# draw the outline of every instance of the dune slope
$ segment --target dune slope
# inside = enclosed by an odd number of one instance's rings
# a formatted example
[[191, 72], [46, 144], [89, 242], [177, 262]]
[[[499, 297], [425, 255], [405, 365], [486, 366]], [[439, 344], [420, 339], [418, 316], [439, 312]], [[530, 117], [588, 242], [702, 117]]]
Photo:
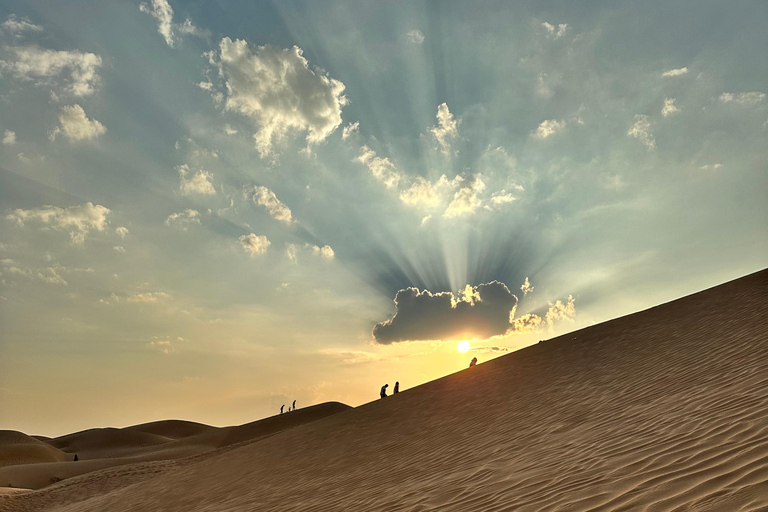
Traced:
[[146, 480], [83, 499], [78, 495], [88, 481], [72, 485], [54, 502], [41, 501], [46, 491], [0, 497], [0, 509], [76, 511], [181, 510], [364, 511], [431, 510], [483, 511], [671, 510], [765, 510], [768, 503], [768, 274], [764, 271], [670, 303], [562, 336], [381, 400], [224, 452]]

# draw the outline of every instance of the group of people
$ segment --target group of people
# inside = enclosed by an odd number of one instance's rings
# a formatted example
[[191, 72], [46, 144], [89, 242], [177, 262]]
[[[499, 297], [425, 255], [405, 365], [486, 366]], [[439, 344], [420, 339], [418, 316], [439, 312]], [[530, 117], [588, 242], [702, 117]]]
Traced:
[[[288, 412], [295, 410], [296, 410], [296, 400], [293, 400], [293, 402], [291, 406], [289, 406]], [[284, 410], [285, 404], [283, 404], [280, 409], [280, 414], [283, 414]]]
[[[381, 387], [380, 394], [380, 398], [383, 398], [387, 396], [387, 392], [388, 384], [386, 384]], [[395, 394], [399, 393], [399, 381], [397, 381], [393, 389], [393, 394]]]
[[[387, 395], [388, 382], [382, 386], [380, 392], [380, 398], [384, 399]], [[477, 357], [473, 357], [469, 364], [469, 368], [475, 367], [478, 361]], [[393, 390], [393, 394], [399, 393], [399, 382], [400, 381], [396, 382]]]

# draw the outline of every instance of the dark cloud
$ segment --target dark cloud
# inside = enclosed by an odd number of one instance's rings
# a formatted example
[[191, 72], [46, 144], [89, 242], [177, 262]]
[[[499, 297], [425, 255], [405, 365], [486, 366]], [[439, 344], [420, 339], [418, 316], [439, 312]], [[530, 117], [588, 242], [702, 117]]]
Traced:
[[510, 312], [517, 304], [517, 297], [513, 295], [504, 283], [494, 281], [473, 287], [469, 286], [457, 295], [450, 292], [431, 293], [427, 290], [419, 291], [416, 287], [399, 290], [395, 298], [396, 313], [393, 318], [377, 324], [373, 330], [373, 335], [378, 343], [385, 344], [401, 341], [424, 340], [447, 340], [471, 338], [486, 339], [495, 335], [504, 334], [510, 327]]

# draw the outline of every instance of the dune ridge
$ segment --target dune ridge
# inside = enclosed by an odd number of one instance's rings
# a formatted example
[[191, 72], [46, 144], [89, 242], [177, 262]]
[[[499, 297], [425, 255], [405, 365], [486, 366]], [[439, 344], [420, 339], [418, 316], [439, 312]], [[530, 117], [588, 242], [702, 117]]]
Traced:
[[60, 492], [54, 488], [0, 497], [0, 510], [111, 511], [145, 510], [396, 511], [452, 510], [461, 511], [609, 511], [623, 510], [670, 511], [686, 510], [749, 511], [768, 508], [768, 273], [762, 271], [685, 298], [555, 338], [389, 397], [205, 457], [139, 481], [116, 474], [102, 493], [86, 492], [100, 473], [84, 475]]

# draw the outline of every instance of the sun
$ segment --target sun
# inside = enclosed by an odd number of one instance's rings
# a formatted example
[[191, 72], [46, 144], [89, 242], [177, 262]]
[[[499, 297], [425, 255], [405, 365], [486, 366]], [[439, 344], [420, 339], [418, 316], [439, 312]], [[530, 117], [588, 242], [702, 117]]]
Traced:
[[470, 342], [466, 340], [462, 341], [460, 341], [457, 346], [458, 351], [462, 353], [466, 353], [470, 348]]

